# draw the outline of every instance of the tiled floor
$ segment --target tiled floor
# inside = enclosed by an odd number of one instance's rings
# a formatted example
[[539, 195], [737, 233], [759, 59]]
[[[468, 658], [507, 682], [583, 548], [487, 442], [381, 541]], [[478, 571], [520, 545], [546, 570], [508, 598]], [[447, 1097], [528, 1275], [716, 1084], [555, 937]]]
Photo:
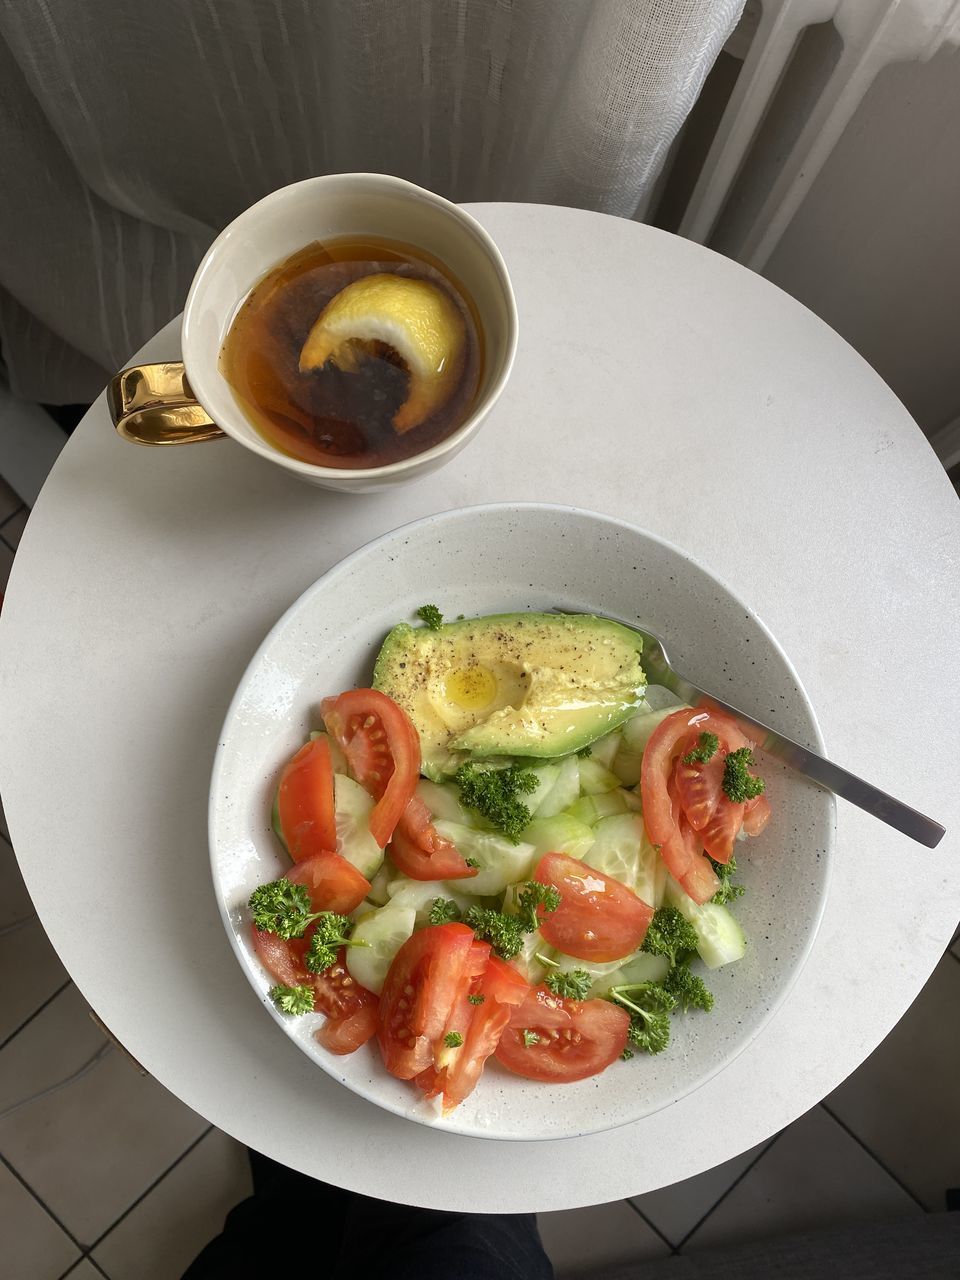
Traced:
[[[15, 1280], [175, 1280], [207, 1240], [218, 1231], [228, 1209], [250, 1191], [244, 1150], [139, 1072], [99, 1031], [45, 937], [20, 878], [0, 809], [0, 1208], [1, 1272]], [[946, 1188], [960, 1186], [960, 941], [955, 940], [914, 1006], [881, 1048], [826, 1101], [764, 1145], [694, 1179], [636, 1199], [576, 1211], [540, 1215], [543, 1239], [560, 1277], [585, 1274], [601, 1264], [653, 1260], [812, 1227], [891, 1218], [943, 1209]], [[29, 512], [0, 480], [0, 593]]]

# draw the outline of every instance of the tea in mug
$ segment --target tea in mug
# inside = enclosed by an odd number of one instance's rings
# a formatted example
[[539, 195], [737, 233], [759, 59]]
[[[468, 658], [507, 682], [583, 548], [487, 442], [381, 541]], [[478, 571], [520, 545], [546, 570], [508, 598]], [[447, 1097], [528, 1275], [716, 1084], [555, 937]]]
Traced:
[[254, 426], [270, 445], [295, 458], [328, 467], [369, 468], [392, 463], [425, 451], [455, 431], [471, 414], [482, 374], [483, 340], [475, 305], [444, 265], [422, 250], [405, 244], [368, 237], [335, 239], [307, 246], [270, 271], [252, 290], [233, 321], [220, 354], [221, 370]]

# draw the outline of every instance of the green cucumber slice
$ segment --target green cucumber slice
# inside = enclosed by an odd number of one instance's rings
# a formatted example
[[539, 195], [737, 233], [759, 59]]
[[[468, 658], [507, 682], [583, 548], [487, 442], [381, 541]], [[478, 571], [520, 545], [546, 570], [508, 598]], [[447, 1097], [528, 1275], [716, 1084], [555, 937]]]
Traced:
[[368, 945], [346, 947], [346, 967], [355, 981], [375, 994], [380, 994], [391, 964], [398, 950], [415, 930], [416, 914], [412, 907], [399, 906], [392, 903], [362, 917], [356, 924], [351, 935], [351, 941], [364, 943]]
[[337, 851], [350, 862], [369, 880], [377, 873], [383, 862], [383, 853], [370, 833], [368, 820], [375, 804], [371, 796], [354, 780], [341, 773], [334, 776], [335, 798], [335, 815], [338, 847]]
[[452, 841], [465, 859], [475, 859], [479, 865], [478, 874], [474, 877], [451, 882], [460, 892], [474, 896], [489, 896], [501, 893], [510, 885], [529, 877], [535, 856], [534, 846], [527, 843], [514, 844], [506, 838], [495, 833], [476, 830], [463, 825], [440, 820], [435, 823], [436, 829], [441, 836]]

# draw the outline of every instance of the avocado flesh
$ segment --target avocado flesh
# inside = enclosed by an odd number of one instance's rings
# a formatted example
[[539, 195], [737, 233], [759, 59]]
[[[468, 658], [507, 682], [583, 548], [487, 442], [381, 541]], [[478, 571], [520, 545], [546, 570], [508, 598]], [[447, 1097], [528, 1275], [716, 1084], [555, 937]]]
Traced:
[[374, 687], [389, 695], [405, 709], [420, 734], [424, 773], [435, 778], [451, 773], [467, 759], [505, 756], [558, 757], [581, 749], [629, 718], [642, 697], [646, 682], [640, 660], [642, 637], [622, 625], [588, 615], [527, 613], [497, 615], [445, 624], [437, 630], [400, 623], [387, 635], [374, 668]]

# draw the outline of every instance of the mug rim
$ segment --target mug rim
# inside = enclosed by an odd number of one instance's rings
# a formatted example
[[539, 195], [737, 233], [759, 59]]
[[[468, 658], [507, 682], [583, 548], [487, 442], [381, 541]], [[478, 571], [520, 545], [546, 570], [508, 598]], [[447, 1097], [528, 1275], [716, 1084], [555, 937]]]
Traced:
[[[311, 477], [348, 481], [400, 476], [452, 451], [477, 429], [502, 392], [513, 366], [518, 343], [518, 315], [515, 295], [505, 261], [493, 238], [476, 218], [459, 205], [427, 189], [393, 175], [370, 172], [347, 172], [312, 176], [276, 189], [252, 204], [223, 228], [207, 249], [192, 280], [183, 311], [181, 326], [181, 352], [188, 383], [198, 402], [227, 436], [251, 451], [294, 472]], [[506, 311], [505, 351], [496, 377], [463, 423], [449, 435], [427, 449], [400, 460], [367, 468], [338, 468], [305, 461], [279, 451], [264, 440], [240, 438], [229, 423], [212, 413], [205, 402], [202, 386], [204, 374], [195, 379], [191, 366], [194, 309], [205, 288], [206, 278], [231, 240], [259, 218], [264, 206], [290, 199], [294, 191], [340, 184], [357, 179], [410, 194], [450, 215], [479, 242], [498, 278]], [[239, 307], [250, 290], [234, 304]], [[239, 404], [235, 412], [244, 413]]]

